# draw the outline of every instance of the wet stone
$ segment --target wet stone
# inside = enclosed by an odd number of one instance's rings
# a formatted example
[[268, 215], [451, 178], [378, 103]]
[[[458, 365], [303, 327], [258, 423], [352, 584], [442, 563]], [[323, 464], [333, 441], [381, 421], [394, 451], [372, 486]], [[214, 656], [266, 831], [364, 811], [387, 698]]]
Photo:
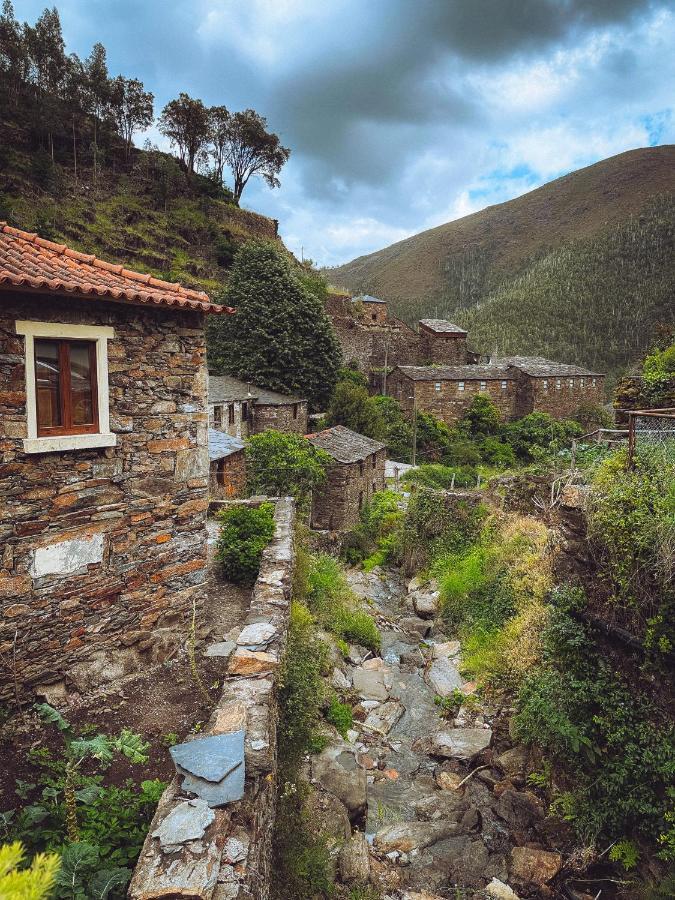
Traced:
[[491, 729], [479, 728], [459, 728], [438, 732], [428, 741], [424, 741], [431, 755], [468, 761], [490, 746], [492, 735]]

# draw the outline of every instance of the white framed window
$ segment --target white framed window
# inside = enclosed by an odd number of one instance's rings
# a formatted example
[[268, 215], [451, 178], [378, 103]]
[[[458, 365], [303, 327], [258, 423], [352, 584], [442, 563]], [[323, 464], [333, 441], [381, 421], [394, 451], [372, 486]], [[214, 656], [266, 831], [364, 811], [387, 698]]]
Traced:
[[556, 379], [556, 390], [560, 390], [561, 388], [561, 379]]
[[436, 392], [440, 392], [441, 390], [441, 383], [437, 382], [434, 386]]
[[571, 378], [569, 380], [569, 386], [571, 390], [574, 386], [574, 380], [575, 379]]
[[501, 388], [502, 390], [506, 390], [507, 388], [507, 382], [506, 380], [502, 380], [501, 383]]
[[458, 382], [457, 388], [459, 392], [463, 392], [465, 389], [465, 385], [464, 381], [459, 381], [461, 382]]
[[543, 378], [542, 385], [544, 391], [548, 391], [548, 380]]
[[486, 381], [480, 381], [479, 390], [481, 391], [485, 391], [486, 389]]
[[585, 385], [585, 380], [586, 379], [582, 378], [580, 380], [580, 385], [581, 389], [584, 389]]
[[114, 328], [106, 326], [80, 325], [20, 320], [16, 322], [16, 333], [25, 337], [25, 363], [27, 430], [28, 437], [22, 442], [25, 453], [39, 453], [116, 446], [117, 436], [110, 432], [107, 340], [114, 338]]
[[592, 381], [592, 386], [595, 387], [596, 387], [596, 378], [593, 378]]

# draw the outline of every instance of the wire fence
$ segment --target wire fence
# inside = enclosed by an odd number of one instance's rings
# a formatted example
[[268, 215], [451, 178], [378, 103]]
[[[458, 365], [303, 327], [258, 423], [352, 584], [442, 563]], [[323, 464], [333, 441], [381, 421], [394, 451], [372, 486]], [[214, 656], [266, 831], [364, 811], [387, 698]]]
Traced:
[[670, 467], [675, 467], [675, 407], [666, 409], [636, 410], [628, 412], [628, 467], [633, 469], [639, 457], [648, 456], [658, 464]]

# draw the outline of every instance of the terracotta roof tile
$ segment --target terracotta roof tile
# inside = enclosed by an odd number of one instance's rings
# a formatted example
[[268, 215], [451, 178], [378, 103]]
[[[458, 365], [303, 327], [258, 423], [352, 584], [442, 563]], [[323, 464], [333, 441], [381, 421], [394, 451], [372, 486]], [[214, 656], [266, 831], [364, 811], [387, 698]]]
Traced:
[[110, 263], [18, 229], [0, 221], [0, 289], [52, 292], [127, 302], [133, 304], [167, 306], [207, 313], [219, 313], [234, 312], [231, 308], [212, 303], [206, 293], [184, 288], [178, 284], [162, 281], [150, 275], [127, 270], [122, 265]]

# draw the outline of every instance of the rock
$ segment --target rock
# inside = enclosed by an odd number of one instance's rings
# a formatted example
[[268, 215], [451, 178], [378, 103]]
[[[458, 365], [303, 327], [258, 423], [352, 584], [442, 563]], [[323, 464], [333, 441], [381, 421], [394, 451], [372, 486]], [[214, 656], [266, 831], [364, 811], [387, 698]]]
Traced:
[[152, 834], [152, 836], [158, 838], [163, 849], [174, 847], [190, 841], [201, 839], [209, 825], [215, 820], [215, 814], [205, 801], [201, 799], [196, 799], [180, 803], [171, 811]]
[[490, 883], [486, 886], [484, 890], [487, 895], [495, 900], [519, 900], [518, 896], [511, 887], [498, 879], [493, 877]]
[[332, 685], [336, 690], [345, 691], [351, 689], [351, 681], [343, 671], [336, 667], [332, 671], [331, 681]]
[[348, 729], [346, 733], [346, 737], [349, 743], [354, 744], [358, 740], [359, 736], [359, 732], [354, 729]]
[[235, 649], [236, 645], [234, 641], [225, 641], [212, 644], [207, 647], [204, 653], [205, 657], [221, 657], [228, 658]]
[[524, 886], [533, 885], [541, 887], [551, 881], [559, 873], [562, 863], [562, 857], [560, 853], [533, 849], [526, 847], [514, 847], [511, 855], [510, 876], [513, 881]]
[[436, 694], [442, 697], [448, 697], [456, 690], [461, 688], [463, 681], [455, 665], [448, 658], [443, 657], [433, 660], [430, 666], [425, 673], [425, 679]]
[[352, 821], [363, 813], [366, 807], [366, 771], [358, 762], [355, 749], [346, 742], [339, 742], [326, 748], [323, 752], [312, 759], [311, 770], [313, 780], [325, 790], [337, 797], [346, 807]]
[[380, 701], [384, 701], [388, 698], [391, 681], [387, 670], [383, 669], [372, 669], [356, 668], [353, 674], [353, 687], [362, 699], [372, 699]]
[[327, 845], [329, 850], [334, 850], [342, 846], [351, 837], [351, 827], [346, 807], [341, 801], [331, 794], [320, 790], [311, 790], [303, 805], [303, 812], [308, 825]]
[[346, 883], [367, 883], [370, 872], [370, 860], [367, 840], [363, 832], [355, 831], [343, 846], [340, 852], [338, 861], [341, 880]]
[[406, 852], [424, 849], [451, 835], [456, 834], [459, 830], [456, 822], [448, 821], [440, 821], [438, 822], [399, 822], [379, 830], [374, 836], [374, 847], [381, 853], [385, 854], [393, 851]]
[[185, 743], [172, 746], [169, 751], [178, 774], [183, 777], [182, 790], [196, 795], [214, 808], [243, 798], [245, 783], [245, 751], [244, 747], [245, 731], [241, 730], [205, 736]]
[[496, 757], [495, 764], [504, 772], [506, 776], [512, 776], [526, 773], [529, 755], [529, 750], [525, 745], [520, 745], [508, 750]]
[[443, 898], [439, 895], [429, 893], [425, 891], [420, 892], [416, 891], [404, 891], [401, 895], [401, 900], [443, 900]]
[[458, 656], [460, 651], [461, 646], [459, 641], [454, 640], [434, 644], [432, 650], [433, 658], [435, 659], [448, 658]]
[[442, 820], [458, 822], [465, 812], [467, 805], [461, 794], [447, 791], [437, 791], [420, 800], [413, 803], [416, 817], [424, 821], [435, 821]]
[[467, 761], [471, 760], [490, 745], [492, 737], [492, 729], [480, 728], [460, 728], [438, 732], [429, 739], [423, 739], [423, 743], [428, 747], [427, 752], [431, 755], [449, 758], [454, 758]]
[[237, 644], [252, 650], [263, 649], [272, 639], [277, 631], [276, 627], [269, 623], [263, 622], [247, 625], [242, 629], [237, 640]]
[[482, 839], [462, 835], [451, 838], [443, 844], [443, 863], [447, 874], [453, 883], [464, 888], [481, 888], [486, 878], [491, 877], [489, 871], [490, 855]]
[[400, 719], [405, 712], [405, 708], [400, 702], [393, 700], [384, 703], [370, 713], [363, 723], [366, 728], [373, 729], [386, 735]]
[[349, 644], [347, 658], [353, 665], [360, 665], [368, 653], [368, 650], [358, 645], [353, 645]]
[[407, 587], [408, 595], [417, 591], [421, 588], [429, 583], [428, 579], [420, 575], [416, 575], [408, 582]]
[[[431, 623], [417, 616], [411, 616], [400, 619], [398, 623], [403, 630], [408, 634], [417, 636], [423, 639], [427, 637], [431, 628]], [[420, 659], [419, 654], [415, 654], [418, 662]]]
[[443, 770], [436, 771], [435, 778], [436, 782], [441, 790], [446, 791], [456, 791], [463, 780], [462, 776], [456, 773]]
[[440, 598], [437, 591], [415, 591], [411, 596], [415, 611], [420, 618], [425, 619], [432, 619], [437, 615], [439, 610]]
[[367, 671], [380, 670], [385, 670], [387, 667], [385, 661], [380, 657], [373, 657], [362, 662], [362, 668]]
[[228, 669], [229, 675], [251, 676], [270, 672], [278, 667], [278, 658], [276, 654], [260, 651], [251, 651], [245, 648], [239, 647], [232, 655], [229, 660]]
[[533, 793], [528, 791], [520, 792], [507, 788], [501, 795], [495, 807], [497, 814], [513, 828], [527, 828], [544, 817], [544, 812], [541, 802]]

